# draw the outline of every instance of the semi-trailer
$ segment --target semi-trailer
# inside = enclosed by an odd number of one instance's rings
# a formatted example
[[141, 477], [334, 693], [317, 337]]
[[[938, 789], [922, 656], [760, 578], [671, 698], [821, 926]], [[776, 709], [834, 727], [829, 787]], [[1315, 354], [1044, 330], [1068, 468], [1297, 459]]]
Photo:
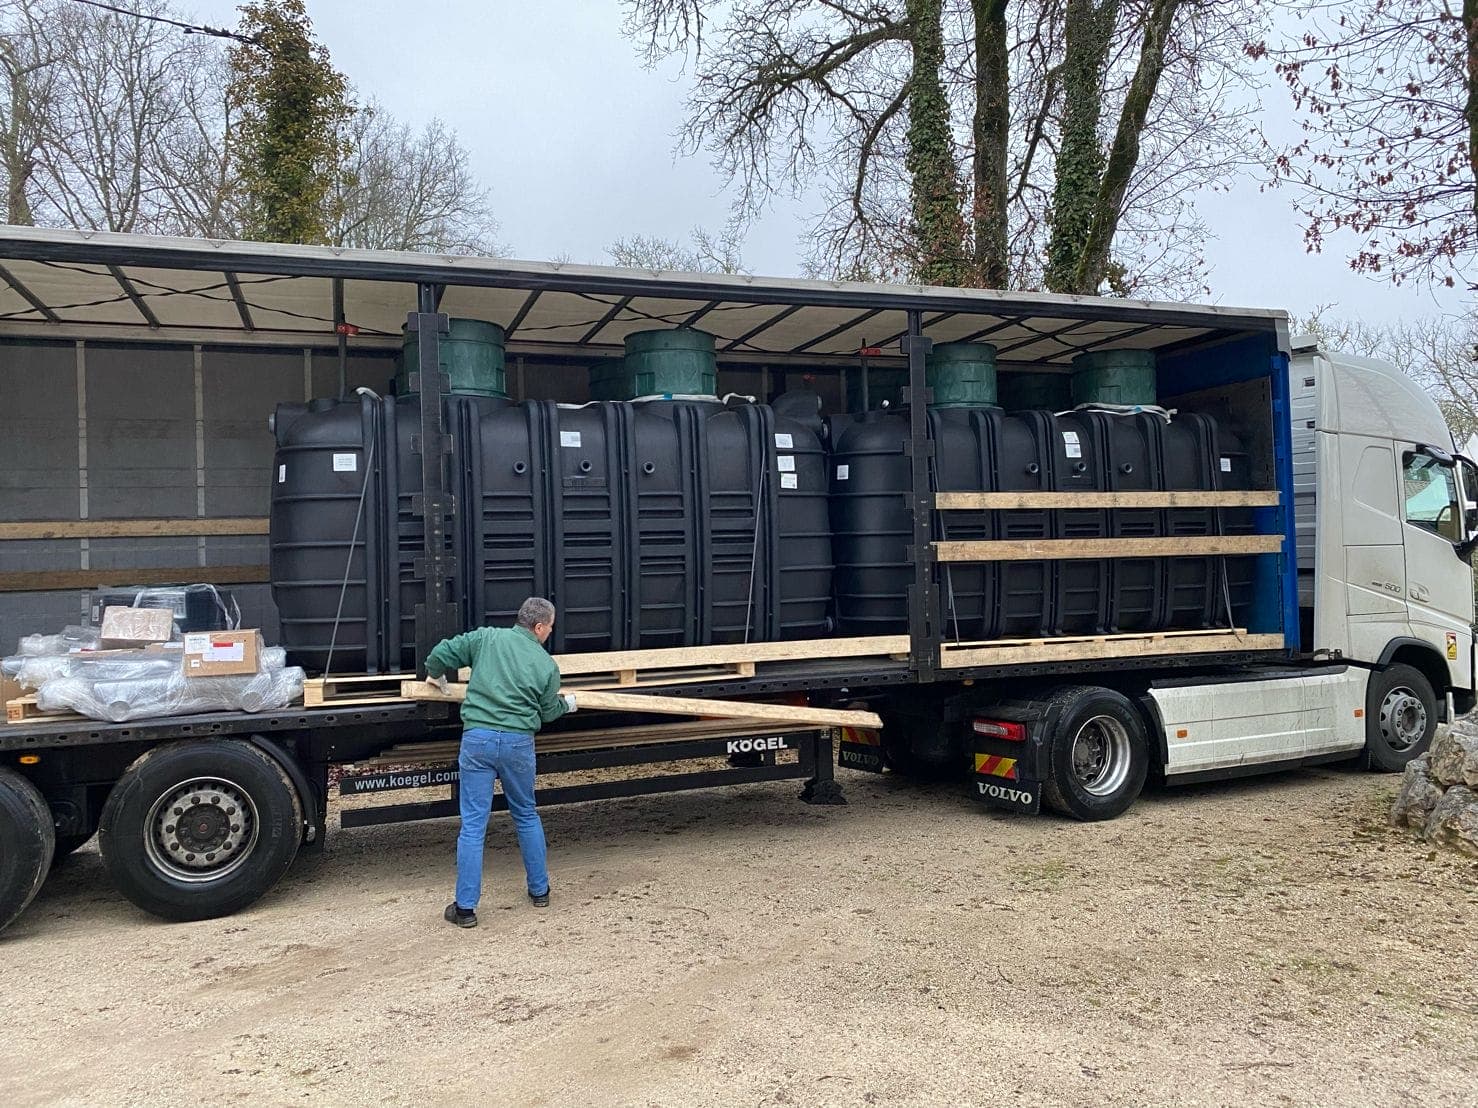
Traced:
[[[863, 542], [865, 574], [827, 565], [855, 589], [827, 615], [809, 606], [804, 639], [753, 616], [671, 624], [674, 646], [640, 637], [641, 560], [601, 593], [621, 619], [584, 612], [586, 627], [622, 627], [557, 654], [572, 688], [610, 683], [652, 697], [873, 707], [885, 722], [878, 733], [738, 719], [673, 722], [671, 714], [581, 716], [539, 738], [540, 773], [723, 757], [722, 766], [540, 791], [543, 803], [788, 778], [804, 779], [806, 800], [839, 802], [833, 765], [961, 778], [984, 803], [1093, 820], [1123, 814], [1151, 777], [1173, 784], [1350, 758], [1395, 771], [1427, 747], [1437, 723], [1474, 706], [1471, 554], [1478, 531], [1478, 471], [1459, 453], [1434, 401], [1397, 368], [1293, 342], [1284, 312], [1071, 296], [675, 273], [4, 227], [0, 232], [0, 389], [20, 398], [0, 412], [7, 435], [25, 429], [37, 366], [102, 350], [133, 365], [143, 388], [159, 352], [188, 351], [196, 367], [246, 375], [294, 356], [339, 370], [336, 402], [378, 412], [379, 394], [355, 397], [355, 376], [386, 384], [396, 368], [415, 401], [393, 493], [376, 510], [399, 567], [370, 610], [335, 611], [328, 649], [343, 629], [365, 681], [337, 676], [338, 696], [271, 714], [221, 713], [114, 724], [75, 718], [28, 719], [0, 728], [0, 927], [23, 912], [55, 860], [97, 834], [108, 874], [129, 900], [164, 919], [201, 919], [241, 910], [273, 886], [300, 849], [323, 849], [331, 783], [345, 796], [440, 786], [453, 795], [343, 811], [340, 827], [455, 815], [455, 705], [401, 696], [400, 682], [434, 642], [497, 609], [470, 602], [469, 469], [457, 460], [471, 426], [443, 357], [454, 315], [495, 324], [513, 366], [514, 392], [585, 403], [633, 334], [698, 329], [713, 337], [716, 394], [737, 383], [791, 416], [805, 408], [790, 385], [832, 397], [826, 489], [801, 490], [794, 456], [771, 430], [747, 464], [776, 490], [828, 495], [833, 529]], [[965, 478], [938, 453], [959, 426], [1007, 442], [999, 406], [933, 374], [931, 351], [990, 342], [1003, 394], [1015, 393], [1055, 444], [1036, 460], [1009, 452], [1032, 481]], [[1148, 420], [1214, 423], [1224, 438], [1190, 435], [1145, 471], [1097, 442], [1077, 405], [1041, 406], [1083, 358], [1129, 351], [1151, 372], [1154, 404], [1092, 405], [1094, 420], [1139, 419], [1145, 443], [1169, 442]], [[530, 466], [561, 501], [646, 474], [603, 476], [575, 432], [556, 449], [503, 460]], [[0, 537], [20, 543], [147, 533], [80, 518], [37, 520], [12, 497]], [[12, 589], [152, 582], [178, 569], [12, 571]], [[324, 456], [366, 502], [373, 461], [364, 437]], [[876, 516], [857, 517], [853, 474], [874, 464], [889, 471]], [[371, 595], [369, 571], [316, 578], [299, 564], [288, 585]], [[1215, 476], [1188, 486], [1169, 477], [1190, 442], [1223, 443], [1206, 455]], [[789, 548], [816, 571], [816, 527], [768, 552], [779, 575]], [[268, 580], [264, 566], [193, 571], [237, 587]], [[338, 557], [370, 559], [366, 534], [326, 537]], [[700, 613], [707, 565], [725, 554], [716, 544], [690, 573]], [[842, 412], [842, 396], [889, 397], [869, 415]], [[298, 488], [263, 465], [261, 500]], [[580, 532], [560, 525], [550, 550], [576, 554]], [[546, 401], [528, 416], [560, 421], [566, 410]], [[499, 531], [483, 518], [475, 531], [486, 553]], [[1031, 617], [1005, 622], [992, 606], [1010, 602]], [[0, 602], [4, 635], [27, 632]], [[315, 378], [305, 369], [303, 391], [277, 401], [311, 400]], [[529, 588], [567, 580], [529, 569]], [[591, 391], [570, 385], [593, 366]]]

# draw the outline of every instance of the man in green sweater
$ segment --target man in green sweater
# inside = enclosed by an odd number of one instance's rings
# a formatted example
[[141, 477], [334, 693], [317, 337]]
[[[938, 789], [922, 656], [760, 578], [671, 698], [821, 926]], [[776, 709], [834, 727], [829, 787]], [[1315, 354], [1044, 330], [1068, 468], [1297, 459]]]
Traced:
[[464, 728], [459, 756], [461, 829], [458, 840], [455, 901], [445, 908], [445, 920], [461, 927], [474, 927], [481, 890], [484, 847], [495, 777], [501, 780], [525, 865], [528, 895], [535, 906], [548, 906], [549, 892], [545, 838], [534, 795], [535, 771], [534, 734], [544, 725], [577, 708], [574, 696], [560, 693], [560, 672], [543, 645], [554, 628], [555, 608], [547, 599], [532, 597], [523, 602], [513, 628], [480, 628], [438, 643], [426, 660], [427, 676], [446, 690], [446, 675], [470, 666], [471, 675], [461, 713]]

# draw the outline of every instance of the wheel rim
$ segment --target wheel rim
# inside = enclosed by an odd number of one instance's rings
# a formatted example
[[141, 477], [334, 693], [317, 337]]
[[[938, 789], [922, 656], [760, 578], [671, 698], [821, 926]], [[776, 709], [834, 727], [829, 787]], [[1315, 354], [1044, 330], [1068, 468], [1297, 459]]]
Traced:
[[1419, 743], [1425, 734], [1428, 716], [1425, 704], [1410, 687], [1398, 686], [1387, 693], [1380, 706], [1379, 721], [1382, 735], [1389, 747], [1396, 753], [1406, 752]]
[[257, 841], [259, 828], [257, 809], [246, 790], [232, 781], [201, 776], [181, 783], [159, 798], [152, 807], [144, 826], [144, 844], [147, 856], [158, 869], [178, 880], [195, 883], [219, 880], [245, 863]]
[[1111, 795], [1124, 785], [1129, 773], [1131, 745], [1127, 728], [1120, 720], [1108, 715], [1099, 715], [1091, 718], [1081, 725], [1074, 737], [1070, 752], [1070, 762], [1074, 780], [1088, 794], [1101, 797]]

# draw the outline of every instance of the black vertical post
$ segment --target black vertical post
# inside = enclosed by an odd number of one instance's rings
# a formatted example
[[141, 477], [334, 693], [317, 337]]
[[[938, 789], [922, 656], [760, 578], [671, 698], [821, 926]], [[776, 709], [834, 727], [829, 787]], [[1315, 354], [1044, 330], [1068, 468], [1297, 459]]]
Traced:
[[423, 516], [423, 553], [415, 570], [425, 583], [425, 600], [415, 608], [418, 669], [435, 644], [461, 629], [449, 599], [449, 581], [456, 571], [455, 557], [447, 545], [448, 529], [456, 506], [447, 481], [447, 459], [452, 444], [445, 432], [442, 400], [450, 385], [440, 366], [440, 343], [450, 330], [448, 316], [437, 312], [441, 288], [424, 282], [418, 286], [418, 309], [408, 316], [407, 328], [418, 333], [418, 371], [409, 383], [420, 396], [419, 434], [413, 436], [412, 447], [421, 457], [421, 492], [413, 497], [412, 511]]
[[338, 376], [339, 383], [338, 396], [341, 400], [345, 398], [347, 391], [347, 337], [344, 298], [344, 284], [342, 278], [333, 278], [332, 283], [332, 306], [337, 338]]
[[922, 313], [915, 309], [908, 312], [908, 333], [901, 338], [900, 345], [908, 360], [909, 382], [905, 397], [909, 412], [909, 435], [906, 448], [910, 458], [910, 506], [912, 517], [912, 541], [909, 555], [914, 568], [914, 581], [910, 587], [908, 608], [911, 664], [918, 680], [933, 680], [940, 642], [936, 632], [937, 602], [933, 580], [932, 518], [934, 503], [929, 477], [934, 444], [928, 438], [928, 403], [931, 398], [926, 382], [926, 358], [932, 347], [932, 340], [922, 334]]

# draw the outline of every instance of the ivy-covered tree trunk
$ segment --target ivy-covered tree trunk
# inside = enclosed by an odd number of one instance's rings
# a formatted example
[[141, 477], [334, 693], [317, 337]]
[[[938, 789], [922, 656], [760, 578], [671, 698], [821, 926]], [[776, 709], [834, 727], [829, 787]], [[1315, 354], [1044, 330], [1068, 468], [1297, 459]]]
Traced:
[[1165, 66], [1165, 43], [1184, 0], [1153, 0], [1145, 25], [1139, 60], [1122, 108], [1118, 125], [1094, 204], [1092, 218], [1071, 279], [1065, 291], [1094, 293], [1109, 276], [1112, 240], [1123, 210], [1125, 196], [1139, 159], [1141, 136]]
[[965, 254], [966, 227], [962, 213], [958, 174], [951, 137], [949, 104], [941, 80], [944, 52], [942, 25], [942, 0], [908, 0], [907, 12], [914, 59], [908, 85], [908, 118], [906, 166], [911, 179], [912, 230], [917, 250], [917, 280], [931, 284], [955, 286], [969, 284], [970, 270]]
[[1044, 281], [1049, 290], [1059, 292], [1085, 292], [1075, 284], [1080, 261], [1092, 224], [1105, 162], [1098, 133], [1101, 116], [1102, 77], [1119, 1], [1067, 0], [1064, 27], [1065, 55], [1062, 63], [1063, 113], [1060, 149], [1057, 156], [1051, 232]]
[[975, 267], [979, 282], [985, 287], [1004, 289], [1009, 284], [1007, 171], [1010, 134], [1009, 75], [1009, 41], [1006, 17], [1008, 0], [973, 0], [976, 54], [974, 136], [974, 208], [973, 212]]
[[255, 40], [233, 50], [231, 99], [243, 112], [237, 138], [241, 158], [242, 182], [248, 198], [246, 232], [250, 237], [276, 242], [324, 244], [330, 241], [336, 213], [331, 210], [336, 175], [340, 172], [344, 146], [338, 130], [351, 116], [347, 80], [331, 65], [326, 48], [314, 41], [303, 0], [262, 0], [242, 6], [241, 33]]

